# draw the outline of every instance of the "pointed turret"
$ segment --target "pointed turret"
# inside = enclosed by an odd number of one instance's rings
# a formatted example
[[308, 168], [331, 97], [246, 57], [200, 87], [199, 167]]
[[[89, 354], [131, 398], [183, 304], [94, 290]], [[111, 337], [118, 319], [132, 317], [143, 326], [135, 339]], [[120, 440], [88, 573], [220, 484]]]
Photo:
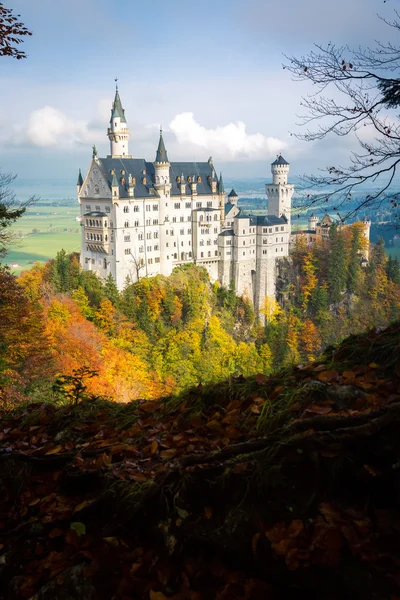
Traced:
[[165, 146], [164, 139], [163, 141], [162, 129], [160, 129], [160, 134], [159, 143], [156, 155], [156, 163], [167, 163], [169, 162], [167, 152]]
[[111, 123], [113, 118], [118, 117], [120, 118], [122, 123], [126, 123], [125, 112], [122, 106], [118, 88], [118, 85], [116, 85], [116, 89], [114, 102], [112, 108], [112, 112], [110, 122]]
[[123, 109], [119, 93], [118, 86], [116, 86], [115, 96], [111, 111], [110, 126], [108, 129], [108, 135], [110, 142], [110, 147], [111, 157], [125, 158], [131, 158], [128, 151], [128, 145], [130, 134], [127, 124], [124, 109]]
[[222, 176], [222, 172], [220, 173], [219, 186], [219, 191], [221, 194], [226, 192], [225, 191], [224, 184]]
[[165, 193], [170, 193], [170, 165], [162, 133], [162, 128], [160, 128], [160, 135], [159, 142], [156, 154], [156, 158], [154, 163], [155, 171], [155, 189], [165, 187]]
[[82, 186], [83, 184], [83, 180], [81, 172], [81, 169], [79, 169], [78, 179], [77, 182], [77, 186]]
[[112, 199], [118, 199], [119, 197], [119, 185], [118, 180], [114, 171], [113, 173], [111, 185], [112, 193]]

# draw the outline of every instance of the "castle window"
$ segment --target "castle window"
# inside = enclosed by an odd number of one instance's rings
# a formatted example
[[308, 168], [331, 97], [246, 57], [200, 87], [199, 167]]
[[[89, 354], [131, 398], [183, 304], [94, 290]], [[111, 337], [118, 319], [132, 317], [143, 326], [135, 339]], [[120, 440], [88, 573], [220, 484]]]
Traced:
[[105, 258], [104, 261], [103, 266], [105, 270], [107, 267], [107, 261]]
[[129, 206], [124, 206], [123, 211], [125, 213], [129, 213]]
[[155, 239], [158, 238], [158, 232], [154, 232], [154, 237]]
[[124, 185], [125, 185], [125, 179], [123, 176], [121, 179], [121, 184]]
[[144, 252], [144, 247], [142, 246], [139, 247], [139, 252], [142, 253]]
[[152, 251], [152, 247], [151, 246], [147, 246], [147, 252], [151, 252]]
[[138, 238], [139, 240], [143, 240], [143, 233], [139, 233]]
[[263, 228], [262, 232], [265, 233], [269, 232], [268, 231], [268, 229], [267, 228]]
[[245, 234], [245, 228], [243, 231], [243, 234]]
[[146, 226], [150, 226], [151, 224], [151, 219], [146, 219]]
[[169, 234], [169, 230], [167, 228], [166, 233], [167, 236]]
[[283, 246], [281, 249], [281, 252], [283, 252]]
[[107, 243], [108, 239], [108, 237], [106, 234], [105, 236], [105, 240]]
[[218, 216], [216, 213], [214, 216], [214, 221], [217, 221], [218, 220]]
[[112, 175], [116, 174], [115, 173], [114, 169], [111, 169], [110, 174]]
[[122, 176], [123, 175], [125, 174], [125, 170], [123, 168], [121, 171]]
[[174, 230], [171, 230], [170, 233], [170, 235], [174, 235]]
[[184, 222], [184, 216], [181, 216], [180, 218], [180, 222]]
[[175, 248], [177, 244], [175, 243], [177, 242], [174, 242], [174, 246]]
[[285, 241], [284, 240], [283, 236], [282, 238], [281, 236], [281, 242]]
[[207, 207], [212, 207], [212, 201], [207, 201]]
[[201, 176], [198, 176], [197, 178], [197, 182], [200, 183], [201, 183], [202, 179], [201, 181]]
[[211, 257], [211, 251], [208, 251], [208, 257]]
[[279, 231], [279, 227], [275, 227], [275, 231]]
[[284, 226], [281, 226], [281, 231], [284, 231]]
[[187, 208], [191, 208], [191, 202], [186, 202], [185, 207]]
[[278, 252], [278, 249], [276, 247], [276, 252]]
[[155, 263], [159, 263], [160, 262], [160, 258], [158, 257], [157, 257], [153, 260], [155, 260]]
[[190, 251], [188, 254], [189, 258], [193, 257], [192, 256], [192, 254]]
[[207, 241], [207, 245], [211, 245], [211, 241], [209, 238]]
[[131, 250], [132, 249], [128, 248], [124, 250], [125, 254], [126, 255], [127, 255], [131, 254]]
[[243, 245], [245, 245], [245, 241], [243, 241]]
[[136, 212], [139, 212], [139, 206], [135, 205], [133, 209], [135, 213]]
[[130, 235], [126, 235], [125, 237], [124, 235], [124, 241], [126, 242], [130, 242]]
[[271, 229], [273, 228], [269, 228], [269, 233], [272, 233], [273, 230]]
[[180, 229], [180, 234], [183, 235], [184, 235], [184, 229]]
[[148, 259], [148, 264], [152, 264], [153, 263], [153, 259], [151, 258]]
[[176, 221], [176, 217], [173, 217], [172, 220], [173, 223], [177, 222]]
[[124, 226], [125, 228], [129, 228], [129, 222], [127, 221], [125, 221]]
[[205, 257], [204, 256], [204, 254], [202, 251], [201, 253], [201, 258]]
[[153, 211], [157, 211], [158, 209], [158, 205], [156, 204], [154, 205], [153, 206]]
[[174, 259], [177, 259], [177, 253], [174, 253]]
[[278, 236], [276, 239], [276, 242], [278, 242]]
[[151, 239], [152, 237], [151, 231], [150, 233], [149, 231], [146, 235], [147, 240], [148, 239]]
[[86, 210], [90, 210], [89, 211], [91, 210], [91, 206], [90, 205], [86, 205]]
[[188, 234], [191, 234], [192, 232], [191, 228], [190, 230], [189, 228], [187, 231]]
[[146, 175], [146, 171], [144, 168], [142, 171], [142, 175]]
[[200, 246], [204, 246], [204, 240], [201, 240], [200, 242]]
[[218, 252], [217, 249], [215, 252], [215, 256], [218, 256]]
[[146, 211], [151, 211], [151, 205], [146, 205]]
[[243, 252], [243, 256], [245, 256], [245, 254], [247, 253]]
[[266, 255], [267, 254], [267, 250], [263, 250], [263, 254]]
[[191, 246], [191, 242], [189, 239], [188, 244], [190, 246]]
[[174, 206], [175, 209], [179, 209], [181, 208], [181, 204], [179, 203], [175, 203]]
[[177, 176], [176, 181], [178, 183], [182, 182], [181, 181], [181, 180], [180, 176]]
[[196, 208], [201, 208], [202, 207], [202, 203], [200, 202], [196, 202]]
[[137, 227], [139, 226], [139, 222], [137, 219], [134, 223], [134, 226]]
[[169, 222], [169, 216], [165, 216], [165, 222]]
[[110, 221], [110, 228], [113, 228], [113, 223], [114, 222]]
[[169, 247], [169, 243], [167, 241], [166, 245], [167, 249]]
[[107, 221], [104, 221], [104, 226], [106, 229], [107, 225]]
[[154, 247], [155, 252], [156, 251], [159, 250], [159, 246], [157, 243]]
[[191, 221], [191, 215], [188, 215], [187, 217], [187, 221]]

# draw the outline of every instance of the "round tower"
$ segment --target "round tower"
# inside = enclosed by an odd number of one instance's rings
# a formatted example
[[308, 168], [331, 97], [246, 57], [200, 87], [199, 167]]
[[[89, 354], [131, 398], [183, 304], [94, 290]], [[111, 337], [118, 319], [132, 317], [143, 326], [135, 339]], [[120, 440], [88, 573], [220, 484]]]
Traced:
[[125, 112], [122, 106], [121, 100], [119, 95], [118, 86], [116, 86], [115, 98], [112, 105], [110, 122], [110, 126], [108, 129], [108, 135], [110, 142], [110, 152], [111, 157], [122, 158], [122, 157], [131, 158], [129, 154], [129, 148], [128, 146], [130, 134], [125, 117]]
[[318, 217], [315, 216], [313, 212], [308, 218], [308, 229], [311, 231], [316, 231], [316, 227], [318, 222]]
[[280, 154], [275, 161], [271, 165], [271, 170], [273, 177], [273, 184], [277, 185], [279, 184], [286, 185], [288, 181], [289, 168], [289, 164]]
[[291, 208], [291, 200], [294, 192], [294, 188], [293, 184], [288, 184], [289, 164], [280, 154], [275, 161], [271, 165], [271, 170], [273, 178], [272, 184], [266, 184], [266, 193], [268, 197], [268, 214], [280, 217], [285, 216], [290, 222]]

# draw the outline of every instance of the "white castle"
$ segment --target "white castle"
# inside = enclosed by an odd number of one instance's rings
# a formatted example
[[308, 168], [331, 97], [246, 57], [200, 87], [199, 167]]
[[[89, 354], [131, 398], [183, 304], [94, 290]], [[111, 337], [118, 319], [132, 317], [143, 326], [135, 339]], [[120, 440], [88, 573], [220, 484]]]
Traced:
[[288, 184], [289, 165], [280, 155], [271, 165], [273, 182], [265, 185], [268, 198], [268, 214], [263, 216], [246, 215], [238, 206], [238, 197], [233, 190], [226, 196], [222, 176], [218, 178], [211, 158], [205, 162], [170, 162], [161, 131], [155, 161], [148, 163], [145, 159], [133, 158], [129, 153], [129, 130], [117, 86], [108, 131], [110, 143], [110, 156], [99, 158], [94, 146], [92, 162], [84, 181], [80, 171], [77, 187], [82, 223], [81, 262], [83, 269], [92, 270], [104, 280], [111, 273], [120, 291], [130, 282], [160, 274], [168, 276], [176, 266], [192, 263], [207, 268], [211, 281], [218, 281], [227, 288], [233, 283], [236, 295], [248, 295], [257, 311], [264, 307], [266, 296], [275, 297], [277, 260], [289, 254], [291, 200], [295, 186]]

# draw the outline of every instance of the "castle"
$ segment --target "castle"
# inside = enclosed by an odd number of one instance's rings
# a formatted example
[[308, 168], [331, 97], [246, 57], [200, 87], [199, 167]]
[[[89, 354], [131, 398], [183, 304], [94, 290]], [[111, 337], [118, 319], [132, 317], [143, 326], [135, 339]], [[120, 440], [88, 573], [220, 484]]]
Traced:
[[154, 163], [129, 155], [129, 129], [117, 86], [107, 135], [110, 141], [110, 156], [99, 158], [94, 146], [92, 163], [85, 178], [79, 173], [77, 189], [81, 212], [82, 235], [81, 246], [81, 262], [83, 269], [92, 270], [103, 280], [111, 274], [120, 290], [128, 283], [159, 274], [168, 276], [176, 266], [193, 263], [206, 268], [212, 281], [218, 281], [227, 288], [233, 283], [237, 295], [248, 295], [257, 311], [264, 307], [266, 296], [275, 296], [277, 259], [288, 256], [291, 229], [290, 214], [294, 186], [288, 183], [289, 164], [280, 156], [271, 164], [273, 181], [265, 186], [268, 199], [268, 216], [254, 216], [244, 213], [238, 206], [238, 198], [233, 189], [227, 196], [221, 174], [218, 178], [211, 158], [205, 162], [170, 162], [161, 130]]

